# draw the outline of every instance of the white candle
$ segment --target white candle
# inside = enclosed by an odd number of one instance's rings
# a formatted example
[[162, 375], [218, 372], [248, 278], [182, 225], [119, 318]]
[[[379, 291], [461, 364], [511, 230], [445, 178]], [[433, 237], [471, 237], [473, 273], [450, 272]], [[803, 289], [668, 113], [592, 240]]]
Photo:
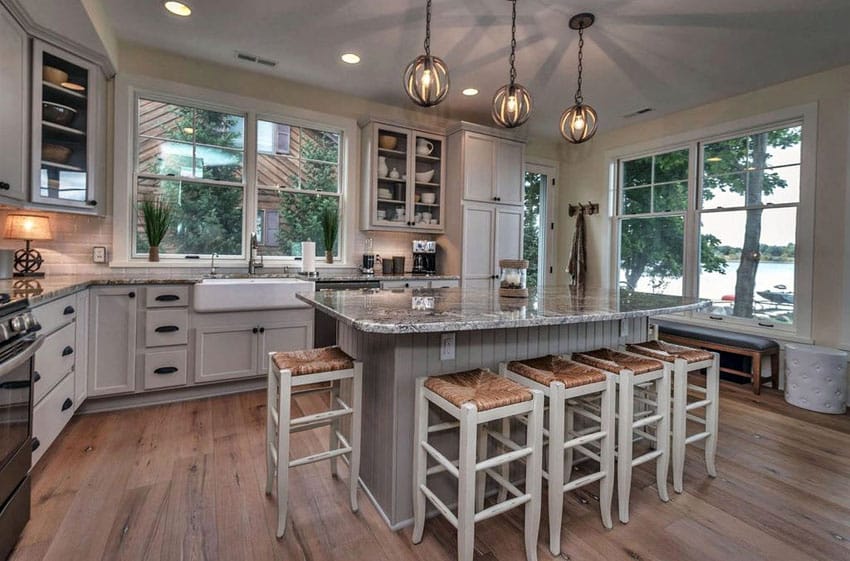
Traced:
[[301, 271], [305, 273], [315, 273], [316, 269], [315, 264], [315, 242], [310, 241], [306, 241], [301, 243], [302, 256]]

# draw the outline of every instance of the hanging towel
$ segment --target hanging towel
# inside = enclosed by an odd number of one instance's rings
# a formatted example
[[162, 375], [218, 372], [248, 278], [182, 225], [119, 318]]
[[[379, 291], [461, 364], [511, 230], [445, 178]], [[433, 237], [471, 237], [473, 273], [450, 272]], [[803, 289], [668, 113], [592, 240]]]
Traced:
[[584, 212], [579, 212], [577, 216], [576, 225], [568, 267], [568, 271], [571, 277], [571, 285], [576, 286], [583, 287], [585, 283], [587, 270], [586, 257], [586, 238], [584, 218]]

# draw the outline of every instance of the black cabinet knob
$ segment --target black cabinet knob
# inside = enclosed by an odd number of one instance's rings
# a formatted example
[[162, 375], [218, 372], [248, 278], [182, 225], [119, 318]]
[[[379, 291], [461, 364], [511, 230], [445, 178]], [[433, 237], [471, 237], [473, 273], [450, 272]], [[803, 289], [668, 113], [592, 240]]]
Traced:
[[36, 382], [40, 381], [41, 377], [40, 373], [37, 371], [35, 371], [33, 376], [34, 382]]
[[174, 325], [167, 325], [163, 326], [160, 326], [156, 328], [155, 327], [155, 332], [160, 333], [171, 333], [179, 331], [179, 327]]
[[61, 353], [63, 357], [65, 357], [73, 354], [74, 353], [74, 349], [70, 346], [66, 346]]
[[97, 204], [98, 204], [96, 200], [88, 200], [87, 203], [90, 206], [97, 206]]
[[252, 329], [252, 331], [255, 335], [256, 334], [259, 332], [259, 328], [256, 327]]
[[131, 298], [135, 298], [136, 294], [135, 292], [130, 292], [129, 294], [128, 292], [128, 297]]
[[5, 182], [0, 182], [0, 190], [10, 190], [11, 187], [9, 183]]
[[63, 411], [65, 411], [73, 406], [73, 402], [70, 398], [66, 398], [66, 399], [63, 403], [61, 409]]
[[179, 370], [178, 369], [177, 367], [161, 367], [154, 370], [154, 373], [158, 375], [166, 375], [175, 373]]
[[261, 334], [265, 332], [265, 328], [264, 327], [260, 327], [259, 329], [259, 333], [261, 333]]
[[31, 448], [33, 452], [37, 450], [40, 446], [40, 440], [36, 437], [34, 437], [31, 442]]
[[63, 315], [70, 315], [75, 313], [75, 311], [74, 307], [69, 305], [68, 307], [67, 305], [63, 311]]

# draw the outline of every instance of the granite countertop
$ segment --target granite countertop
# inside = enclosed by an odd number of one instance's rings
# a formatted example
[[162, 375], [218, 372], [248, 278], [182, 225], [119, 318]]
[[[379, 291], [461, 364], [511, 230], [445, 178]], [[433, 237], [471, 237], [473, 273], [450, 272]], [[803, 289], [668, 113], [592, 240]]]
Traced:
[[568, 287], [552, 287], [539, 292], [532, 291], [528, 299], [500, 298], [496, 291], [455, 288], [451, 289], [430, 289], [335, 291], [298, 294], [298, 298], [319, 310], [363, 332], [390, 334], [462, 331], [556, 325], [641, 317], [694, 310], [708, 306], [710, 302], [706, 300], [642, 293], [586, 289], [583, 294], [575, 293]]
[[[27, 297], [32, 305], [38, 305], [85, 289], [91, 286], [162, 284], [196, 284], [210, 275], [200, 275], [178, 274], [170, 275], [155, 274], [147, 275], [141, 273], [130, 275], [105, 275], [101, 276], [65, 275], [0, 280], [0, 293], [7, 293], [14, 297]], [[348, 282], [370, 280], [383, 281], [440, 280], [458, 280], [458, 276], [387, 275], [344, 274], [329, 274], [309, 279], [299, 274], [258, 274], [250, 277], [245, 274], [218, 274], [214, 278], [298, 278], [303, 280]]]

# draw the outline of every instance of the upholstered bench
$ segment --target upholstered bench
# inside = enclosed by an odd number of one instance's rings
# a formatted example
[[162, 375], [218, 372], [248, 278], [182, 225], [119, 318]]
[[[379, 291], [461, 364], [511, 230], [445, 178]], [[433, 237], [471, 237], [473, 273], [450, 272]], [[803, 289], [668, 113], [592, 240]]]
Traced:
[[715, 351], [721, 354], [726, 353], [751, 358], [751, 366], [748, 372], [724, 366], [719, 371], [751, 378], [754, 393], [759, 394], [762, 380], [761, 368], [763, 358], [770, 357], [770, 375], [772, 387], [778, 390], [779, 364], [779, 344], [774, 340], [760, 336], [707, 327], [685, 324], [662, 320], [654, 322], [658, 325], [660, 339], [668, 342]]

